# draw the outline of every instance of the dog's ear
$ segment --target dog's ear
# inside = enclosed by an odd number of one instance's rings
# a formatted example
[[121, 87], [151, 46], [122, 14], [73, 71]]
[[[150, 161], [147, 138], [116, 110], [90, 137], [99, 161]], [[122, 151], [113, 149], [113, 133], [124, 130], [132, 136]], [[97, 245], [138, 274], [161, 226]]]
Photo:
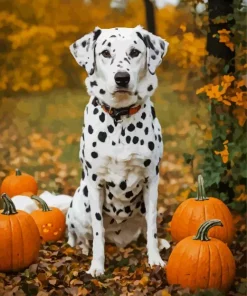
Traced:
[[161, 64], [162, 60], [162, 59], [166, 54], [168, 49], [169, 43], [161, 38], [161, 37], [155, 35], [142, 28], [141, 26], [137, 26], [135, 29], [138, 36], [138, 37], [142, 39], [147, 48], [147, 64], [149, 72], [153, 75], [155, 74], [155, 71], [157, 67]]
[[95, 48], [97, 39], [101, 33], [103, 31], [98, 27], [96, 27], [93, 32], [90, 33], [85, 35], [72, 44], [69, 47], [72, 54], [79, 65], [85, 68], [88, 74], [91, 75], [94, 73], [95, 67]]

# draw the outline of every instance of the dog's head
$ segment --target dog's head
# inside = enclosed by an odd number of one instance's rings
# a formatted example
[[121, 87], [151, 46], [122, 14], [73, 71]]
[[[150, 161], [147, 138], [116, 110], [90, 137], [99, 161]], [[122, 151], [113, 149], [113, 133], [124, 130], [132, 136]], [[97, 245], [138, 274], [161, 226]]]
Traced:
[[94, 31], [86, 35], [71, 45], [70, 49], [78, 64], [86, 69], [89, 76], [86, 80], [86, 84], [90, 95], [94, 95], [99, 99], [109, 105], [116, 108], [128, 106], [143, 100], [152, 95], [157, 85], [157, 78], [154, 72], [161, 62], [168, 49], [168, 42], [144, 30], [140, 25], [135, 28], [124, 28], [102, 29], [96, 27]]

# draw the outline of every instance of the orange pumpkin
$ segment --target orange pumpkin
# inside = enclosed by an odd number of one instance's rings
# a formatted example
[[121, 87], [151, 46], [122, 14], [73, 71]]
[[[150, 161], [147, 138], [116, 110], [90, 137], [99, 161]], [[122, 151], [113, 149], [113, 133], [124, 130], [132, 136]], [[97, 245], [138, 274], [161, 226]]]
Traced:
[[17, 271], [25, 268], [32, 264], [38, 257], [40, 246], [40, 237], [38, 229], [32, 217], [27, 213], [21, 210], [17, 211], [14, 204], [10, 198], [4, 193], [2, 196], [4, 207], [3, 211], [0, 214], [0, 271], [6, 272], [9, 271]]
[[225, 243], [217, 239], [208, 237], [208, 233], [209, 229], [215, 226], [223, 226], [222, 222], [216, 218], [203, 223], [200, 227], [195, 237], [191, 236], [184, 239], [176, 245], [169, 258], [166, 270], [168, 283], [171, 284], [177, 284], [184, 288], [189, 287], [193, 292], [197, 289], [209, 289], [211, 288], [218, 289], [225, 292], [229, 290], [234, 280], [235, 272], [236, 270], [234, 258], [230, 250]]
[[39, 197], [35, 196], [30, 197], [39, 202], [41, 206], [41, 209], [33, 211], [31, 215], [35, 221], [38, 227], [39, 231], [41, 237], [43, 242], [52, 241], [56, 241], [62, 239], [64, 235], [65, 229], [65, 217], [61, 210], [57, 208], [53, 207], [49, 208], [45, 201]]
[[206, 197], [204, 186], [203, 179], [201, 175], [199, 175], [198, 180], [198, 185], [197, 198], [190, 198], [180, 204], [173, 216], [171, 223], [171, 234], [174, 241], [177, 242], [189, 236], [194, 235], [201, 224], [205, 221], [211, 219], [220, 219], [224, 225], [224, 228], [214, 228], [209, 231], [209, 236], [217, 238], [230, 245], [232, 243], [234, 235], [234, 227], [232, 215], [226, 205], [220, 200], [216, 198], [212, 197]]
[[6, 193], [9, 197], [13, 197], [13, 196], [22, 194], [24, 192], [31, 192], [36, 195], [38, 191], [38, 187], [34, 177], [28, 174], [23, 173], [18, 169], [16, 169], [16, 173], [12, 175], [8, 176], [3, 180], [1, 188], [1, 193]]

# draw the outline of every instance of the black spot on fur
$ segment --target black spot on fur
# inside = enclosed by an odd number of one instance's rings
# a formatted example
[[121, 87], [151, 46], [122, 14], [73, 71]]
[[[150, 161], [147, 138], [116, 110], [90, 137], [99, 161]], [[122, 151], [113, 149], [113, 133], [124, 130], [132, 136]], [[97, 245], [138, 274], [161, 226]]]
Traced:
[[155, 55], [151, 55], [151, 57], [154, 61], [156, 58], [156, 56]]
[[165, 48], [165, 43], [162, 41], [160, 41], [160, 46], [163, 51]]
[[144, 166], [147, 167], [150, 165], [151, 161], [152, 160], [148, 159], [144, 161]]
[[111, 47], [111, 43], [109, 41], [108, 46]]
[[136, 136], [134, 136], [133, 139], [133, 144], [137, 144], [139, 140], [140, 139]]
[[95, 115], [100, 111], [98, 110], [100, 109], [96, 108], [93, 110], [93, 114]]
[[105, 142], [106, 138], [107, 138], [107, 134], [104, 132], [100, 132], [99, 131], [98, 138], [101, 142]]
[[101, 89], [100, 90], [100, 94], [105, 94], [105, 90]]
[[126, 137], [126, 142], [129, 144], [131, 140], [131, 137], [129, 136]]
[[110, 38], [116, 37], [116, 35], [111, 35]]
[[118, 235], [119, 235], [121, 231], [122, 230], [119, 230], [114, 232]]
[[106, 113], [102, 112], [99, 117], [100, 121], [103, 123], [105, 120], [105, 114]]
[[155, 240], [157, 238], [157, 234], [155, 232], [154, 236]]
[[110, 210], [106, 207], [103, 205], [103, 210], [107, 212], [110, 212]]
[[94, 35], [93, 39], [94, 41], [97, 40], [97, 39], [100, 35], [102, 31], [99, 29], [96, 31], [94, 31]]
[[71, 209], [73, 205], [73, 201], [71, 201], [70, 206]]
[[133, 192], [131, 191], [129, 191], [125, 194], [126, 198], [129, 198], [133, 196]]
[[117, 144], [113, 141], [112, 144], [114, 146]]
[[153, 90], [153, 86], [151, 85], [149, 85], [147, 89], [148, 91], [152, 91]]
[[88, 189], [87, 184], [83, 189], [83, 193], [87, 198], [88, 196]]
[[96, 219], [100, 221], [102, 219], [100, 213], [95, 213], [95, 215]]
[[146, 113], [144, 111], [141, 116], [141, 117], [144, 121], [146, 117]]
[[86, 207], [86, 212], [89, 213], [91, 209], [90, 206], [90, 204], [87, 209]]
[[98, 157], [98, 153], [93, 151], [91, 154], [91, 155], [93, 158], [97, 158]]
[[130, 206], [126, 206], [125, 208], [125, 212], [128, 213], [130, 213], [131, 209]]
[[86, 45], [86, 41], [84, 41], [81, 43], [82, 47], [85, 47]]
[[140, 142], [141, 145], [144, 145], [144, 141], [143, 138]]
[[136, 126], [141, 129], [143, 126], [142, 122], [138, 122]]
[[146, 210], [144, 202], [142, 202], [141, 207], [141, 213], [144, 214], [146, 213]]
[[92, 168], [91, 164], [87, 161], [86, 160], [86, 165], [89, 166], [87, 167], [91, 169]]
[[134, 39], [134, 43], [137, 44], [137, 43]]
[[93, 87], [94, 86], [98, 86], [97, 82], [95, 81], [91, 82], [90, 81], [90, 86]]
[[97, 175], [95, 174], [92, 175], [92, 180], [95, 181], [97, 180]]
[[126, 181], [122, 181], [119, 186], [122, 190], [125, 190], [127, 187]]
[[128, 62], [130, 64], [129, 60], [126, 58], [123, 59]]
[[111, 181], [112, 182], [108, 182], [108, 184], [109, 186], [114, 188], [115, 187], [115, 183]]
[[73, 45], [73, 48], [76, 49], [77, 47], [76, 41]]
[[112, 133], [113, 133], [114, 129], [115, 128], [111, 125], [110, 125], [107, 127], [109, 132]]
[[145, 135], [148, 135], [149, 130], [147, 126], [144, 131]]
[[158, 176], [159, 172], [159, 166], [157, 164], [156, 169], [156, 173]]
[[113, 197], [113, 195], [110, 191], [108, 194], [109, 199], [112, 199]]
[[103, 40], [105, 41], [101, 44], [104, 45], [105, 44], [107, 40]]
[[111, 219], [110, 224], [113, 224], [115, 220], [113, 219]]
[[93, 129], [91, 125], [90, 126], [89, 124], [88, 129], [89, 134], [92, 134], [93, 133]]
[[92, 145], [94, 147], [96, 147], [97, 143], [95, 142], [93, 142]]
[[121, 209], [119, 209], [116, 214], [119, 215], [119, 213], [123, 212], [123, 210]]
[[128, 129], [127, 127], [128, 131], [130, 131], [131, 132], [135, 130], [135, 126], [131, 123], [128, 127]]
[[154, 107], [152, 105], [151, 110], [151, 111], [153, 119], [157, 118], [156, 117], [156, 115]]
[[162, 138], [159, 134], [158, 137], [159, 142], [163, 141], [162, 140]]
[[96, 232], [96, 236], [98, 236], [98, 232]]
[[75, 228], [74, 224], [71, 224], [71, 227], [74, 228]]
[[111, 206], [112, 207], [114, 214], [116, 212], [116, 208], [112, 203]]

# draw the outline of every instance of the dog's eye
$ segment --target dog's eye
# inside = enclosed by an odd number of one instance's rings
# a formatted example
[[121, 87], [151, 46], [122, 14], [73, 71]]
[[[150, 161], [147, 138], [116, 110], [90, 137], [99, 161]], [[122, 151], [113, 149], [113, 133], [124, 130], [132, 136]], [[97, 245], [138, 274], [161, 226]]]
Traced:
[[132, 49], [130, 52], [130, 56], [133, 58], [138, 56], [140, 53], [140, 51], [136, 49]]
[[111, 56], [110, 52], [108, 50], [104, 50], [102, 53], [102, 55], [106, 58], [110, 58]]

